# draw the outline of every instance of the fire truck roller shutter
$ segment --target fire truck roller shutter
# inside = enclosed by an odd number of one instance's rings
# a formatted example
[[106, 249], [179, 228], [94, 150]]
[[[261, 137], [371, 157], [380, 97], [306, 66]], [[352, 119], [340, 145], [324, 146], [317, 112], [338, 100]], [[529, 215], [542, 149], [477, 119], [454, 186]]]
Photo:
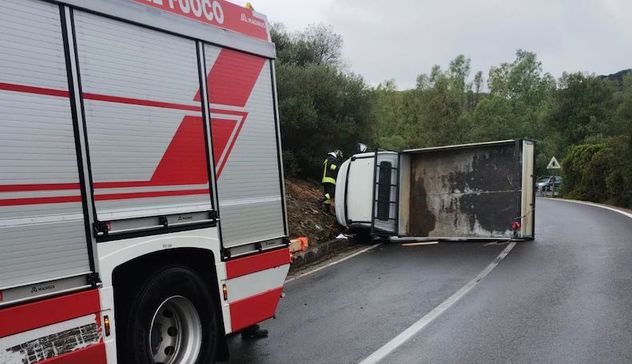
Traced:
[[174, 213], [212, 210], [203, 122], [200, 102], [195, 99], [200, 86], [195, 41], [88, 13], [76, 11], [75, 18], [79, 59], [98, 220], [102, 221]]
[[[0, 247], [0, 289], [89, 273], [90, 269], [74, 134], [59, 7], [43, 1], [19, 0], [3, 0], [0, 15]], [[4, 301], [10, 301], [9, 293], [5, 291]]]
[[223, 246], [229, 248], [263, 240], [280, 238], [285, 235], [282, 195], [280, 180], [279, 159], [276, 142], [276, 133], [271, 64], [268, 59], [231, 50], [205, 45], [205, 51], [211, 112], [212, 133], [214, 148], [214, 155], [218, 179], [219, 208], [223, 242]]

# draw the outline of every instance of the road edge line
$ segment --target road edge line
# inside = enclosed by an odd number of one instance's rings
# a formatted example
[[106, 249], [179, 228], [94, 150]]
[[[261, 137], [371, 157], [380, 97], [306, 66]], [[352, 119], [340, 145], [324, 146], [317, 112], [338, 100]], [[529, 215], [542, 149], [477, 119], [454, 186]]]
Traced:
[[377, 363], [383, 359], [410, 339], [422, 330], [456, 303], [470, 291], [495, 268], [497, 267], [502, 260], [506, 257], [516, 244], [516, 242], [511, 242], [493, 261], [474, 278], [467, 283], [451, 296], [422, 317], [398, 335], [360, 362], [360, 364], [372, 364]]
[[587, 201], [575, 200], [559, 198], [555, 198], [541, 197], [541, 198], [552, 201], [559, 201], [578, 204], [591, 206], [600, 208], [605, 209], [619, 213], [627, 217], [632, 218], [632, 213], [627, 212], [617, 208], [602, 204]]
[[285, 284], [289, 283], [298, 279], [305, 277], [322, 270], [342, 262], [369, 251], [382, 245], [384, 243], [378, 243], [366, 248], [361, 250], [343, 258], [336, 260], [325, 265], [303, 273], [285, 280]]

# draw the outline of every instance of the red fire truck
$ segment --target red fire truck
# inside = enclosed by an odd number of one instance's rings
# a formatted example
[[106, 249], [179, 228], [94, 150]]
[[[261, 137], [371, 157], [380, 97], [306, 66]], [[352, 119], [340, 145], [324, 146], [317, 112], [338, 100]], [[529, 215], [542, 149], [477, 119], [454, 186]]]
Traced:
[[274, 70], [275, 47], [270, 40], [267, 19], [253, 10], [220, 0], [1, 0], [0, 17], [0, 363], [208, 363], [227, 356], [225, 337], [274, 316], [290, 264]]

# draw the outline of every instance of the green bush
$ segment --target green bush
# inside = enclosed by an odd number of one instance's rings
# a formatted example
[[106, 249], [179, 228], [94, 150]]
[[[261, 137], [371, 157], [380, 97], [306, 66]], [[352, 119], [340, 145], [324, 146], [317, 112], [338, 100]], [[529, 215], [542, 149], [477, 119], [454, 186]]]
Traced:
[[619, 138], [612, 138], [601, 143], [591, 144], [581, 144], [570, 147], [566, 157], [562, 162], [564, 182], [563, 191], [566, 196], [572, 198], [597, 202], [605, 202], [625, 206], [630, 206], [632, 199], [632, 174], [629, 159], [625, 158], [627, 151]]

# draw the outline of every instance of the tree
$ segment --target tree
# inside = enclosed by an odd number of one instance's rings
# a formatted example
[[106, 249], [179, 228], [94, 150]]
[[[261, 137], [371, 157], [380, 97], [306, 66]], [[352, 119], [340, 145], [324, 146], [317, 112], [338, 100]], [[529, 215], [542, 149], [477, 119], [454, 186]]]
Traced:
[[325, 24], [310, 25], [302, 32], [288, 33], [283, 25], [277, 23], [272, 26], [271, 31], [272, 40], [275, 44], [277, 49], [277, 62], [284, 64], [291, 64], [301, 67], [305, 67], [311, 65], [323, 65], [340, 66], [341, 60], [341, 52], [343, 43], [342, 38], [339, 34], [334, 33], [332, 28], [324, 25]]
[[564, 191], [566, 195], [572, 198], [583, 199], [599, 202], [603, 202], [607, 200], [606, 176], [609, 174], [612, 168], [610, 155], [612, 151], [607, 144], [603, 143], [597, 144], [583, 144], [570, 147], [569, 152], [562, 162], [563, 168], [562, 172], [564, 179]]
[[613, 98], [615, 89], [610, 81], [600, 79], [594, 76], [590, 76], [579, 73], [563, 74], [559, 82], [560, 88], [552, 98], [552, 109], [548, 121], [550, 128], [563, 136], [563, 143], [568, 146], [581, 143], [588, 137], [597, 135], [604, 136], [611, 134], [615, 128], [613, 122], [616, 106]]
[[471, 60], [463, 55], [459, 55], [453, 60], [450, 63], [447, 75], [446, 75], [450, 82], [450, 88], [457, 94], [462, 97], [465, 97], [466, 93], [471, 90], [471, 85], [467, 82], [470, 74], [471, 68]]
[[497, 67], [492, 67], [489, 72], [488, 85], [491, 97], [500, 97], [508, 100], [511, 106], [509, 112], [512, 120], [507, 120], [511, 125], [504, 129], [511, 130], [506, 136], [519, 137], [526, 137], [539, 139], [543, 136], [542, 120], [546, 114], [545, 112], [548, 107], [548, 103], [555, 86], [555, 81], [551, 75], [543, 71], [542, 64], [534, 53], [522, 50], [518, 50], [514, 61], [510, 63], [504, 63]]
[[331, 149], [340, 148], [349, 154], [356, 142], [371, 143], [385, 149], [399, 149], [527, 137], [538, 140], [537, 173], [546, 173], [546, 165], [553, 155], [562, 161], [564, 178], [563, 189], [566, 196], [632, 207], [632, 74], [616, 86], [606, 78], [581, 73], [565, 74], [556, 82], [550, 74], [544, 72], [542, 64], [534, 53], [522, 50], [516, 52], [515, 59], [491, 68], [485, 81], [482, 72], [472, 73], [470, 59], [463, 55], [456, 56], [444, 70], [436, 64], [429, 72], [418, 75], [415, 89], [401, 91], [391, 79], [371, 89], [360, 76], [346, 71], [342, 65], [342, 38], [325, 25], [308, 26], [303, 32], [289, 33], [278, 23], [272, 29], [272, 37], [277, 46], [277, 82], [286, 172], [288, 176], [296, 175], [318, 178], [323, 157]]
[[473, 95], [469, 108], [472, 109], [479, 103], [483, 85], [483, 75], [482, 71], [478, 71], [475, 75], [473, 82], [473, 89], [474, 87]]
[[343, 45], [342, 37], [338, 34], [334, 33], [332, 26], [326, 26], [322, 24], [310, 25], [304, 32], [299, 34], [299, 44], [306, 49], [306, 54], [312, 55], [311, 56], [312, 63], [317, 64], [339, 65], [340, 61], [342, 45]]
[[285, 168], [288, 176], [300, 175], [304, 177], [318, 178], [321, 172], [320, 165], [327, 152], [339, 148], [348, 153], [352, 152], [355, 142], [370, 142], [373, 135], [372, 91], [360, 76], [344, 72], [339, 62], [342, 43], [341, 37], [322, 25], [308, 27], [304, 32], [289, 34], [279, 25], [274, 25], [272, 33], [273, 41], [277, 43], [278, 54], [277, 63], [277, 83]]
[[618, 136], [620, 149], [615, 159], [619, 162], [613, 172], [608, 178], [607, 182], [611, 200], [618, 205], [632, 207], [632, 73], [624, 78], [624, 88], [616, 114], [617, 121], [614, 134]]
[[631, 74], [624, 78], [624, 90], [616, 113], [617, 123], [615, 127], [615, 135], [627, 135], [628, 139], [628, 146], [631, 153], [632, 153], [632, 74]]
[[404, 129], [410, 130], [407, 145], [417, 147], [449, 144], [453, 142], [459, 142], [464, 141], [467, 133], [466, 121], [464, 117], [464, 112], [467, 107], [467, 98], [471, 85], [467, 82], [470, 71], [470, 60], [463, 55], [459, 55], [451, 62], [447, 71], [443, 71], [440, 66], [435, 65], [429, 74], [422, 74], [417, 77], [417, 85], [416, 89], [406, 93], [403, 100], [403, 120], [409, 127]]
[[530, 105], [536, 104], [545, 99], [547, 95], [553, 88], [555, 84], [554, 78], [549, 74], [543, 72], [542, 64], [537, 58], [537, 54], [522, 50], [516, 52], [516, 59], [511, 63], [502, 63], [500, 66], [491, 68], [489, 73], [488, 86], [492, 95], [503, 97], [519, 102]]
[[516, 120], [514, 117], [511, 103], [508, 99], [494, 95], [482, 100], [476, 107], [472, 115], [472, 123], [470, 131], [470, 139], [473, 141], [486, 141], [502, 139], [507, 139], [517, 137], [516, 132]]
[[377, 146], [384, 149], [397, 150], [401, 150], [407, 146], [407, 141], [404, 136], [410, 133], [404, 121], [403, 112], [403, 103], [404, 93], [398, 91], [394, 80], [389, 80], [377, 86], [374, 93], [373, 112], [376, 122], [376, 140]]

